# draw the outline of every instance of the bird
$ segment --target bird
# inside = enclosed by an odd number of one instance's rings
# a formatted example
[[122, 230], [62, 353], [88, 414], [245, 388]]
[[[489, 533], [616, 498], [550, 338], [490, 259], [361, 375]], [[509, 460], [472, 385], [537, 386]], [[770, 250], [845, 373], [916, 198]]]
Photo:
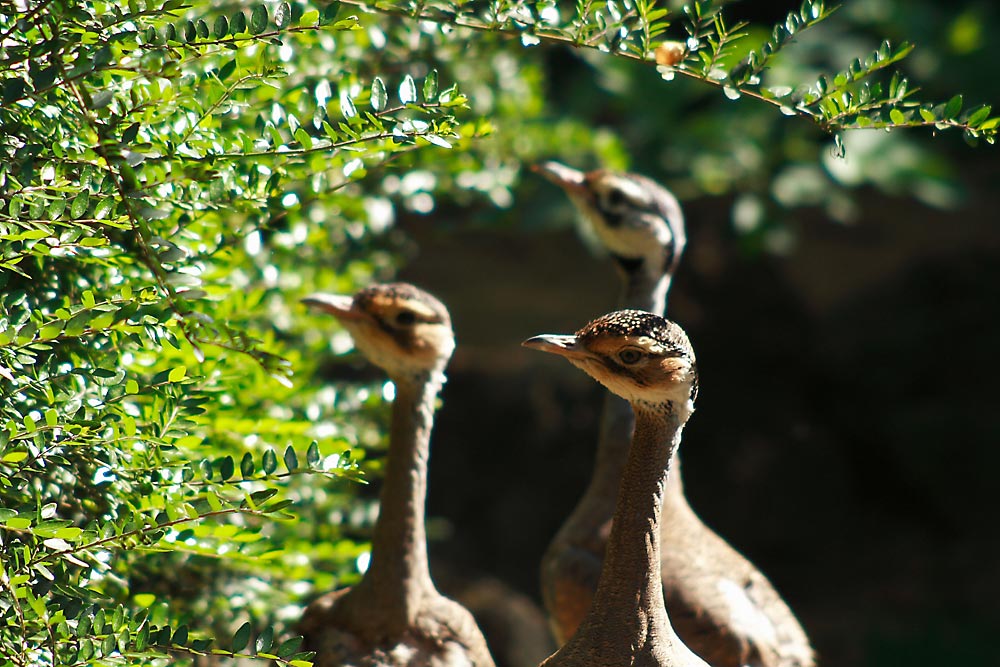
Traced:
[[[684, 493], [679, 457], [675, 457], [665, 493], [661, 526], [663, 544], [661, 569], [665, 599], [678, 634], [690, 648], [715, 667], [813, 667], [816, 661], [808, 636], [784, 600], [761, 571], [701, 521], [689, 504]], [[639, 175], [605, 170], [582, 172], [557, 162], [544, 162], [534, 169], [564, 189], [617, 262], [624, 285], [619, 305], [664, 315], [671, 281], [686, 244], [683, 215], [675, 197], [657, 182]], [[614, 502], [633, 428], [633, 412], [629, 403], [609, 394], [604, 403], [593, 474], [584, 495], [551, 542], [542, 559], [541, 576], [543, 599], [559, 644], [570, 638], [585, 615], [596, 585], [614, 509]]]
[[632, 406], [636, 417], [634, 433], [625, 461], [603, 564], [591, 605], [572, 638], [542, 663], [540, 667], [627, 667], [708, 667], [678, 637], [673, 628], [664, 601], [660, 570], [660, 523], [663, 496], [674, 454], [680, 443], [682, 431], [694, 408], [698, 385], [695, 355], [685, 332], [678, 325], [650, 312], [623, 309], [597, 318], [572, 335], [538, 335], [523, 342], [526, 347], [562, 356]]
[[313, 660], [315, 667], [495, 667], [485, 640], [468, 609], [438, 593], [429, 572], [424, 519], [428, 457], [435, 402], [445, 380], [444, 369], [455, 347], [450, 314], [436, 297], [406, 282], [369, 285], [352, 296], [321, 293], [308, 296], [302, 302], [313, 309], [333, 315], [351, 335], [356, 347], [367, 360], [386, 371], [395, 386], [387, 459], [378, 515], [373, 532], [369, 566], [356, 586], [322, 595], [305, 609], [296, 629], [304, 638], [304, 647], [317, 653]]
[[672, 277], [680, 261], [686, 245], [686, 236], [683, 213], [678, 200], [671, 192], [650, 178], [637, 174], [601, 169], [584, 172], [554, 161], [535, 164], [532, 168], [565, 191], [599, 241], [611, 255], [624, 278], [623, 306], [663, 313]]

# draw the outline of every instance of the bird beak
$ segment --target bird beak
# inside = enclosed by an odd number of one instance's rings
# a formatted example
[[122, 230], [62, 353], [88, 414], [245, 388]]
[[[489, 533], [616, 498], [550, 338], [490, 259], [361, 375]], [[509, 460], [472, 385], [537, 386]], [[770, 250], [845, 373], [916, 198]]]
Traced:
[[522, 342], [522, 346], [528, 348], [559, 355], [571, 359], [581, 358], [586, 355], [585, 351], [580, 348], [577, 337], [573, 335], [563, 335], [547, 334], [533, 337]]
[[348, 295], [344, 295], [321, 293], [314, 293], [302, 299], [301, 302], [307, 306], [314, 308], [323, 312], [331, 314], [341, 320], [355, 320], [361, 318], [363, 314], [359, 311], [353, 308], [353, 297]]
[[531, 169], [540, 174], [555, 184], [570, 192], [584, 192], [586, 180], [584, 172], [572, 168], [555, 161], [547, 161], [539, 164], [532, 165]]

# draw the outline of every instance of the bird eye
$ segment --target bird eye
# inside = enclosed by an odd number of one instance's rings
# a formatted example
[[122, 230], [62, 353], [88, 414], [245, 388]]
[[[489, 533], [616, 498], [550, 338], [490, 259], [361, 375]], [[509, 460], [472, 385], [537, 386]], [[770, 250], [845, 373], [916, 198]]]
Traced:
[[621, 362], [627, 365], [631, 365], [635, 364], [641, 360], [644, 354], [639, 350], [632, 348], [627, 348], [620, 351], [618, 355]]
[[398, 312], [395, 318], [395, 322], [397, 325], [406, 326], [413, 325], [416, 321], [416, 315], [412, 311], [402, 310]]
[[622, 190], [616, 187], [609, 190], [606, 194], [606, 203], [609, 207], [616, 208], [625, 203], [625, 196]]

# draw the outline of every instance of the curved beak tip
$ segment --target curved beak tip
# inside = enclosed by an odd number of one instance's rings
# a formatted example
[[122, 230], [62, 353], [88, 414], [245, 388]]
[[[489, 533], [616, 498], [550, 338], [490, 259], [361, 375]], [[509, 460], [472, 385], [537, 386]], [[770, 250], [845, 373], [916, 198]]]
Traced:
[[539, 163], [533, 164], [530, 170], [540, 174], [550, 181], [564, 188], [582, 187], [585, 181], [585, 172], [577, 170], [555, 161], [546, 161]]
[[566, 356], [576, 352], [576, 337], [563, 335], [550, 335], [535, 336], [526, 340], [521, 343], [522, 346], [527, 348]]

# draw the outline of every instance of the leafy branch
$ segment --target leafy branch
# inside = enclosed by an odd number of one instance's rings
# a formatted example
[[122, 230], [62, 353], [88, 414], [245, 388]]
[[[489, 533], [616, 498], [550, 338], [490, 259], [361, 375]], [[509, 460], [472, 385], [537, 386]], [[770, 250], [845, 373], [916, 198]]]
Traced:
[[531, 2], [492, 3], [491, 20], [484, 20], [464, 8], [464, 3], [442, 2], [415, 14], [402, 3], [383, 1], [344, 0], [340, 4], [382, 14], [419, 19], [453, 27], [518, 37], [527, 45], [542, 43], [597, 50], [615, 57], [646, 63], [656, 63], [666, 81], [679, 75], [722, 89], [731, 100], [746, 96], [778, 108], [783, 114], [804, 117], [831, 133], [854, 129], [920, 127], [963, 130], [970, 142], [982, 138], [992, 144], [995, 140], [1000, 117], [989, 118], [990, 108], [986, 105], [964, 112], [952, 102], [940, 104], [916, 101], [908, 94], [899, 94], [898, 86], [887, 92], [882, 85], [865, 81], [908, 56], [913, 47], [906, 43], [894, 48], [886, 42], [863, 62], [855, 60], [845, 72], [835, 76], [833, 87], [826, 76], [799, 87], [795, 95], [790, 87], [763, 87], [762, 76], [769, 63], [803, 31], [829, 18], [834, 10], [825, 6], [824, 0], [804, 0], [799, 10], [789, 12], [785, 20], [772, 28], [771, 37], [733, 67], [724, 66], [736, 42], [747, 37], [743, 22], [727, 27], [719, 0], [695, 0], [684, 7], [686, 41], [666, 41], [650, 51], [651, 39], [665, 31], [667, 15], [647, 2], [616, 0], [606, 3], [577, 2], [573, 19], [567, 24], [553, 17], [533, 18]]

